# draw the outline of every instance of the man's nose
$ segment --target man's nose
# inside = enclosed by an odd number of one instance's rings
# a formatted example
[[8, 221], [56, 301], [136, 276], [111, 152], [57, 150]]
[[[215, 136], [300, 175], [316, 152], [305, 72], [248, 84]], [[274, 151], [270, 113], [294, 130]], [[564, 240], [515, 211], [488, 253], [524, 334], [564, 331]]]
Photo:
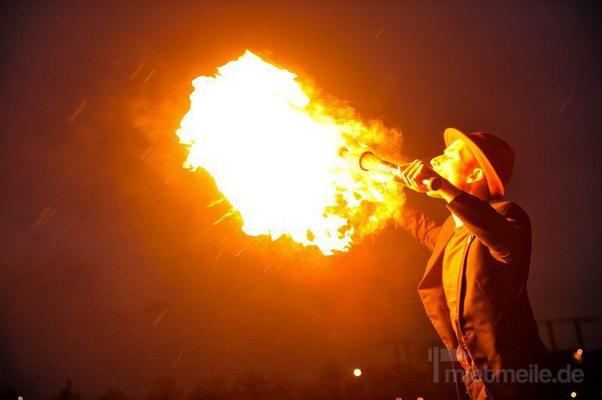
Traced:
[[439, 156], [435, 157], [436, 158], [431, 159], [430, 163], [433, 168], [438, 167], [440, 165], [440, 161]]

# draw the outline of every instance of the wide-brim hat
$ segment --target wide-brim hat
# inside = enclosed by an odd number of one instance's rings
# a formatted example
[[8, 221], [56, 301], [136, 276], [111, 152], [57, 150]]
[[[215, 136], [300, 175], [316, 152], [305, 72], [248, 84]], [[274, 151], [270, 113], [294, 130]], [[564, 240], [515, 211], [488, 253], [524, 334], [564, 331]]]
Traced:
[[509, 145], [497, 136], [482, 132], [477, 132], [465, 134], [454, 128], [447, 128], [444, 133], [444, 138], [446, 146], [459, 139], [466, 143], [482, 169], [484, 173], [488, 186], [490, 194], [493, 198], [500, 198], [504, 196], [505, 191], [504, 186], [508, 184], [511, 178], [515, 159], [515, 153]]

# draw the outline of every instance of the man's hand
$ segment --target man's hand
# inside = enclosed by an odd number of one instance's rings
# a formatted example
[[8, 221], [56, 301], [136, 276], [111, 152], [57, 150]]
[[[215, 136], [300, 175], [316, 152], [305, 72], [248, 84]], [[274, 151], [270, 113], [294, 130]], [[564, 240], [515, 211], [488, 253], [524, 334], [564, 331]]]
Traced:
[[402, 181], [406, 186], [415, 191], [428, 194], [429, 190], [427, 186], [428, 181], [433, 178], [438, 178], [442, 180], [445, 180], [424, 162], [420, 160], [415, 160], [408, 164], [401, 174]]
[[[449, 202], [459, 194], [460, 190], [458, 189], [432, 169], [429, 165], [420, 160], [414, 160], [407, 166], [401, 174], [401, 178], [404, 184], [411, 189], [417, 192], [424, 193], [431, 197], [437, 198], [441, 198]], [[431, 178], [439, 178], [441, 181], [441, 188], [436, 191], [429, 191], [429, 190], [426, 184]]]

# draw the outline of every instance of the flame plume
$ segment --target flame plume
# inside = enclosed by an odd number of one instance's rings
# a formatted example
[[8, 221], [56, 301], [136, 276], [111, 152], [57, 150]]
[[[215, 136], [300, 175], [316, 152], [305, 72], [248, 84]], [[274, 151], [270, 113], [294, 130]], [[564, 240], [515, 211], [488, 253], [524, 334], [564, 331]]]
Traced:
[[382, 143], [397, 132], [385, 128], [378, 122], [364, 123], [346, 106], [327, 104], [317, 98], [316, 90], [299, 82], [295, 74], [266, 62], [248, 50], [242, 57], [219, 68], [215, 77], [202, 76], [194, 79], [190, 109], [182, 120], [177, 133], [181, 143], [188, 147], [188, 155], [183, 167], [193, 170], [203, 168], [211, 174], [218, 188], [242, 220], [242, 231], [251, 236], [268, 235], [274, 240], [284, 235], [303, 245], [316, 246], [326, 255], [348, 250], [354, 241], [381, 228], [390, 220], [398, 218], [403, 197], [388, 177], [367, 174], [360, 170], [354, 152], [361, 151], [359, 143]]

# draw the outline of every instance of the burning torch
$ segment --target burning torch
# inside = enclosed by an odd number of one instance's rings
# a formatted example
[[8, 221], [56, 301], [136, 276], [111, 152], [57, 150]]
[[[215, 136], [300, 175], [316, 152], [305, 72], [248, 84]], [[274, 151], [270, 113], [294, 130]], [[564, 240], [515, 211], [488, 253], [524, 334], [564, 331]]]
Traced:
[[[368, 150], [367, 152], [362, 153], [359, 159], [359, 165], [362, 170], [367, 171], [376, 171], [391, 175], [399, 182], [404, 183], [401, 177], [402, 174], [410, 164], [404, 164], [398, 165], [386, 160], [381, 159]], [[437, 177], [435, 177], [424, 180], [423, 184], [427, 187], [429, 191], [436, 191], [440, 189], [441, 185], [441, 179]]]

